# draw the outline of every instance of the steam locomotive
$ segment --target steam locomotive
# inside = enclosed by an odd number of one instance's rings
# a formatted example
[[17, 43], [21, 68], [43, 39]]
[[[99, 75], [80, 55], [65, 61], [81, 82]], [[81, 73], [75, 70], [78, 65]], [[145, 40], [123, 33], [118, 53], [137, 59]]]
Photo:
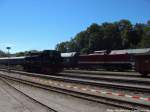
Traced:
[[26, 56], [20, 57], [10, 57], [0, 58], [0, 65], [12, 66], [21, 65], [25, 71], [29, 72], [40, 73], [50, 74], [53, 73], [58, 73], [62, 71], [63, 70], [62, 65], [62, 61], [61, 57], [60, 52], [53, 50], [44, 50], [44, 51], [36, 53], [30, 53]]
[[[121, 52], [124, 50], [117, 52], [112, 51], [109, 53], [106, 51], [101, 51], [97, 52], [97, 51], [91, 54], [81, 55], [80, 54], [76, 52], [68, 53], [62, 53], [61, 55], [63, 59], [63, 64], [64, 68], [68, 68], [68, 69], [72, 68], [85, 69], [97, 69], [114, 70], [122, 71], [129, 70], [134, 70], [142, 74], [142, 75], [146, 75], [150, 73], [150, 54], [148, 53], [150, 50], [150, 49], [144, 49], [145, 52], [141, 52], [142, 50], [140, 49], [135, 49], [131, 50], [126, 50], [126, 52]], [[147, 50], [149, 51], [147, 52], [146, 50]]]

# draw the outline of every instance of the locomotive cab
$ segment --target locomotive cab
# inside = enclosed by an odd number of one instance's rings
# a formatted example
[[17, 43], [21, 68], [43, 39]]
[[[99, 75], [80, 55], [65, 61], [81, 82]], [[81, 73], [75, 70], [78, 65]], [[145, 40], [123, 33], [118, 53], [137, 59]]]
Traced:
[[63, 67], [69, 69], [69, 68], [73, 68], [77, 67], [78, 60], [79, 56], [79, 53], [77, 52], [72, 52], [68, 53], [61, 53], [61, 55], [63, 62], [62, 60]]
[[145, 76], [149, 74], [150, 72], [150, 54], [137, 54], [139, 55], [135, 55], [135, 70]]
[[39, 53], [36, 53], [26, 57], [25, 59], [24, 68], [26, 71], [40, 73], [47, 73], [45, 74], [57, 73], [61, 71], [62, 71], [61, 61], [62, 61], [60, 54], [60, 52], [59, 51], [51, 50], [45, 50]]

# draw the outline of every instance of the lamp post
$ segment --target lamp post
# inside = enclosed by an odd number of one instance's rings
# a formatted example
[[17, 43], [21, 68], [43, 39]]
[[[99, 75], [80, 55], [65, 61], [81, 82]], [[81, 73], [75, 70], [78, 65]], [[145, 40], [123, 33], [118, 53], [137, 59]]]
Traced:
[[10, 70], [9, 63], [10, 52], [9, 52], [11, 48], [12, 47], [6, 47], [6, 48], [8, 51], [8, 72]]

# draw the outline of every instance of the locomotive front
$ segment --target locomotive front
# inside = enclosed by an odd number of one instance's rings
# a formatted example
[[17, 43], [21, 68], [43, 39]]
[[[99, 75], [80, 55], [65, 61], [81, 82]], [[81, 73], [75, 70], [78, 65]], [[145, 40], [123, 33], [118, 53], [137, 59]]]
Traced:
[[146, 75], [150, 74], [150, 54], [138, 54], [136, 55], [135, 56], [135, 70], [140, 73], [144, 76], [148, 76]]
[[30, 54], [32, 55], [26, 57], [25, 60], [24, 66], [23, 64], [25, 70], [29, 72], [41, 73], [48, 74], [54, 73], [58, 73], [62, 71], [61, 61], [62, 61], [60, 54], [60, 52], [59, 51], [51, 50], [45, 50], [39, 53], [33, 54]]

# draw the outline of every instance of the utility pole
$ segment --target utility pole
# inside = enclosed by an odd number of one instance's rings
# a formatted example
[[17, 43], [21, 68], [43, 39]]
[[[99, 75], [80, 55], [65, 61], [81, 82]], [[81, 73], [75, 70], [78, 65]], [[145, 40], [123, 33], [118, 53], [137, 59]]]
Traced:
[[11, 47], [6, 47], [6, 48], [8, 51], [8, 71], [10, 71], [10, 65], [9, 61], [10, 57], [10, 51]]

